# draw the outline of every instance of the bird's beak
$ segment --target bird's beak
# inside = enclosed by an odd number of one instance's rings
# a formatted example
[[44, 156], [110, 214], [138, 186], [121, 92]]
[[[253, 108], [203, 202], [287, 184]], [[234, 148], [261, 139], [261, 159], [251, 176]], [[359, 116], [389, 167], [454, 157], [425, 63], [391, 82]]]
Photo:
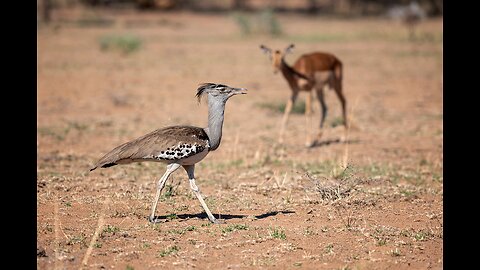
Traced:
[[247, 94], [247, 89], [245, 88], [233, 88], [232, 95], [243, 94]]

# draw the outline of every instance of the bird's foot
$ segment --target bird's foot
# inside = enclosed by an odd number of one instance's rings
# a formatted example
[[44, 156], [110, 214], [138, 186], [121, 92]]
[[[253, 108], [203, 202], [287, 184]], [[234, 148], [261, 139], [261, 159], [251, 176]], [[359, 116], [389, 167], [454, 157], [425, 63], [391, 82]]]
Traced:
[[226, 223], [224, 219], [214, 219], [210, 221], [213, 223], [216, 224], [225, 224]]
[[311, 148], [312, 147], [316, 144], [316, 140], [312, 140], [314, 141], [308, 141], [305, 143], [305, 147], [307, 148]]
[[149, 216], [148, 220], [150, 221], [148, 222], [155, 223], [159, 223], [159, 221], [154, 217], [156, 216]]

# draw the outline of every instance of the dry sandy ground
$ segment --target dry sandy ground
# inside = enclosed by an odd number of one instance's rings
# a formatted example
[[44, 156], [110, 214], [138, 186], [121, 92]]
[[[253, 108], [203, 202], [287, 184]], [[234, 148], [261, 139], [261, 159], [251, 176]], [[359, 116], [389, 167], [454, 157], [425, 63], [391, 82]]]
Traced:
[[[416, 41], [409, 41], [406, 29], [398, 23], [382, 19], [337, 20], [319, 17], [279, 16], [278, 20], [284, 35], [275, 38], [258, 32], [246, 37], [233, 16], [227, 15], [105, 13], [77, 12], [55, 15], [63, 22], [38, 29], [37, 264], [39, 269], [77, 269], [83, 266], [89, 269], [187, 269], [249, 269], [258, 267], [282, 269], [443, 269], [443, 182], [442, 19], [430, 20], [419, 25]], [[200, 82], [217, 82], [249, 89], [249, 94], [233, 97], [227, 104], [222, 144], [196, 167], [197, 182], [213, 214], [225, 220], [225, 224], [213, 225], [209, 223], [199, 203], [190, 191], [185, 171], [179, 170], [173, 174], [164, 191], [157, 210], [161, 223], [151, 224], [147, 221], [157, 181], [166, 167], [157, 163], [132, 164], [87, 172], [91, 165], [113, 147], [158, 128], [176, 124], [206, 125], [207, 111], [205, 102], [198, 104], [193, 95]], [[292, 114], [284, 143], [276, 143], [282, 113], [275, 108], [286, 101], [290, 92], [281, 75], [274, 75], [267, 58], [257, 47], [262, 43], [274, 48], [283, 48], [292, 42], [296, 44], [295, 52], [286, 58], [290, 64], [303, 53], [319, 50], [335, 53], [344, 63], [344, 88], [350, 115], [356, 126], [350, 131], [347, 144], [336, 141], [344, 133], [341, 126], [334, 127], [340, 116], [339, 103], [332, 90], [326, 91], [329, 111], [323, 144], [312, 148], [304, 148], [305, 122], [303, 114]], [[116, 50], [101, 50], [101, 42], [114, 35], [139, 40], [141, 46], [128, 55]], [[115, 23], [103, 27], [87, 25], [81, 18], [107, 18]], [[319, 124], [319, 108], [315, 103], [314, 128]], [[253, 22], [259, 15], [246, 18]]]

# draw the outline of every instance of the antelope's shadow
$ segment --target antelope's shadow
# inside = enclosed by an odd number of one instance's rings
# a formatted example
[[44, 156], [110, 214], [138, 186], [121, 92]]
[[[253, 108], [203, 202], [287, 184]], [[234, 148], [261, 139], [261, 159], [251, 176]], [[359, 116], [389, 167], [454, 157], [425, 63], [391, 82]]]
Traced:
[[[187, 220], [192, 218], [207, 219], [208, 221], [208, 215], [204, 212], [200, 213], [194, 214], [182, 214], [176, 215], [176, 219], [182, 220], [180, 221]], [[267, 213], [253, 216], [254, 218], [258, 219], [262, 219], [280, 214], [289, 214], [296, 213], [293, 211], [272, 211]], [[220, 214], [216, 214], [212, 213], [215, 218], [226, 220], [235, 219], [242, 219], [247, 217], [250, 215], [240, 215], [228, 214], [224, 215]], [[171, 215], [164, 215], [160, 216], [156, 216], [155, 218], [157, 224], [163, 220], [165, 221], [171, 219]]]

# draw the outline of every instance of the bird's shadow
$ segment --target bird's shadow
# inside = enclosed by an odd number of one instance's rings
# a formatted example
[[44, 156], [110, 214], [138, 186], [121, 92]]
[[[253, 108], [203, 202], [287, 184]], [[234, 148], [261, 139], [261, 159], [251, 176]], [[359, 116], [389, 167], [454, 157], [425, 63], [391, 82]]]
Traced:
[[357, 139], [355, 140], [342, 140], [339, 138], [335, 139], [332, 139], [320, 141], [314, 141], [310, 147], [309, 145], [309, 148], [313, 148], [318, 147], [327, 146], [331, 144], [341, 144], [339, 143], [346, 144], [351, 144], [358, 143], [361, 141]]
[[[173, 219], [178, 219], [178, 220], [182, 221], [187, 220], [192, 218], [207, 219], [208, 219], [207, 213], [203, 212], [202, 213], [192, 214], [181, 214], [177, 215], [176, 214], [174, 218], [172, 218], [172, 215], [168, 215], [156, 216], [155, 219], [155, 223], [158, 223], [163, 221], [167, 221]], [[273, 211], [263, 214], [252, 216], [256, 219], [262, 219], [280, 214], [290, 214], [295, 213], [294, 211], [290, 211], [286, 210], [288, 211]], [[223, 220], [238, 219], [242, 219], [247, 217], [250, 215], [243, 215], [225, 214], [227, 215], [219, 214], [213, 214], [214, 217]]]

